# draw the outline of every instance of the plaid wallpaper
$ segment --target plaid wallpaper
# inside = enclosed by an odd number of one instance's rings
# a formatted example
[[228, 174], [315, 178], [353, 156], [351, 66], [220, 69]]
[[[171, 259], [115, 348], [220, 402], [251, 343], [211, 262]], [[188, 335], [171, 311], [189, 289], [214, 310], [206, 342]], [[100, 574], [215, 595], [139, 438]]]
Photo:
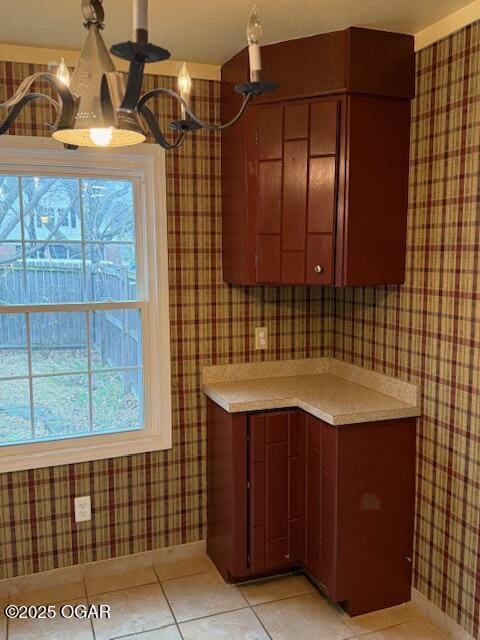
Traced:
[[[204, 439], [205, 405], [199, 387], [200, 368], [205, 364], [328, 354], [421, 384], [423, 417], [419, 423], [415, 572], [415, 586], [477, 638], [480, 634], [480, 530], [478, 501], [480, 482], [480, 251], [479, 188], [480, 133], [480, 22], [420, 52], [417, 58], [417, 95], [413, 112], [407, 275], [405, 286], [330, 290], [319, 288], [243, 288], [224, 285], [221, 278], [219, 138], [200, 132], [179, 151], [167, 155], [174, 416], [174, 448], [169, 451], [0, 476], [0, 578], [197, 540], [204, 536]], [[218, 83], [194, 81], [195, 106], [205, 118], [218, 116]], [[13, 89], [34, 66], [0, 63], [0, 97]], [[73, 521], [72, 496], [92, 494], [94, 507], [92, 522], [77, 527]], [[42, 134], [43, 107], [33, 107], [20, 122], [18, 134]], [[265, 354], [253, 351], [253, 327], [268, 324], [272, 348]], [[167, 100], [158, 106], [161, 119], [174, 117]], [[149, 88], [158, 83], [173, 86], [173, 78], [147, 78]]]
[[[328, 292], [318, 288], [242, 288], [223, 285], [221, 274], [221, 228], [220, 149], [218, 136], [198, 131], [182, 149], [167, 154], [167, 179], [172, 347], [174, 445], [172, 450], [89, 463], [22, 472], [0, 474], [0, 579], [100, 559], [108, 558], [203, 539], [205, 534], [205, 402], [200, 391], [200, 372], [203, 365], [253, 360], [316, 356], [328, 353], [328, 345], [332, 344]], [[194, 80], [194, 106], [202, 117], [213, 119], [219, 115], [219, 83]], [[41, 68], [33, 65], [0, 63], [0, 100], [11, 94], [23, 78]], [[48, 135], [41, 122], [51, 119], [50, 108], [38, 103], [21, 117], [15, 132], [22, 135]], [[91, 522], [76, 526], [73, 517], [73, 497], [90, 494], [93, 501], [93, 517]], [[271, 347], [266, 354], [253, 351], [254, 326], [269, 325]], [[158, 101], [157, 113], [164, 124], [177, 116], [171, 100]], [[175, 88], [174, 78], [149, 76], [146, 80], [147, 89], [162, 85]]]
[[419, 423], [415, 571], [415, 586], [477, 638], [479, 634], [480, 577], [479, 571], [480, 393], [480, 263], [479, 170], [480, 150], [480, 22], [475, 24], [420, 52], [417, 58], [417, 96], [414, 106], [411, 150], [410, 201], [406, 284], [400, 288], [365, 288], [336, 290], [334, 304], [335, 330], [334, 354], [339, 358], [422, 384], [422, 417]]

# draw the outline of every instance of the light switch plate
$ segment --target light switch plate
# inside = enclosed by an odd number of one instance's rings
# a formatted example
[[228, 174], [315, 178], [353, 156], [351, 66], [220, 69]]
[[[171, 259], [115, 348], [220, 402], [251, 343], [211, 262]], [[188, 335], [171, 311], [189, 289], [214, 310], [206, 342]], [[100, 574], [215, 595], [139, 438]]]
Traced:
[[268, 348], [268, 327], [255, 327], [255, 350], [264, 350]]
[[85, 496], [83, 497], [78, 497], [74, 499], [75, 513], [75, 522], [79, 523], [80, 522], [91, 521], [91, 496]]

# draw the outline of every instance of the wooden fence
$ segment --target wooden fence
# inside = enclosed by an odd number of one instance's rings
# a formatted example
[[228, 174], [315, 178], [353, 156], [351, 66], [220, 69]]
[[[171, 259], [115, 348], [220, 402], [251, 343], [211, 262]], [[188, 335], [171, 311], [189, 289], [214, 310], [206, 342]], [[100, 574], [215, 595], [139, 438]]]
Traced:
[[[16, 304], [26, 301], [31, 303], [80, 302], [84, 300], [83, 288], [86, 287], [87, 299], [97, 301], [114, 300], [118, 301], [135, 299], [136, 295], [136, 282], [130, 276], [126, 268], [111, 264], [102, 263], [100, 270], [87, 264], [87, 274], [83, 279], [83, 262], [55, 260], [55, 264], [44, 260], [33, 260], [28, 263], [25, 282], [22, 268], [12, 268], [0, 274], [0, 304]], [[92, 346], [104, 366], [115, 368], [142, 366], [141, 326], [138, 312], [125, 310], [91, 312], [91, 334]], [[84, 349], [87, 345], [85, 318], [83, 313], [74, 312], [49, 314], [45, 313], [30, 314], [30, 337], [32, 349], [53, 350], [60, 349], [69, 350]], [[13, 314], [0, 314], [0, 350], [25, 348], [25, 317], [23, 313]], [[143, 392], [143, 380], [142, 371], [123, 371], [121, 374], [126, 392], [133, 391], [139, 400]]]

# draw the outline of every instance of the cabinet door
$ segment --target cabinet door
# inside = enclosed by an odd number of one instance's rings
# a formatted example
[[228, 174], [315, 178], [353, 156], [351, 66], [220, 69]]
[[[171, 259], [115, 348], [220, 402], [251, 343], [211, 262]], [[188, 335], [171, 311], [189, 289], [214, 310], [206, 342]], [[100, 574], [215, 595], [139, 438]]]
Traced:
[[307, 430], [306, 465], [306, 491], [307, 495], [306, 514], [306, 541], [305, 564], [308, 571], [324, 585], [330, 595], [335, 596], [335, 564], [336, 554], [335, 549], [337, 496], [336, 492], [337, 452], [337, 433], [336, 429], [311, 416], [306, 416]]
[[245, 414], [229, 414], [209, 399], [207, 404], [207, 552], [226, 581], [248, 575], [247, 554], [247, 466], [247, 418]]
[[257, 215], [257, 249], [256, 254], [257, 282], [267, 284], [333, 284], [334, 241], [337, 205], [337, 191], [339, 123], [340, 100], [331, 98], [268, 105], [257, 108], [257, 177], [253, 202]]
[[303, 552], [305, 504], [305, 429], [297, 411], [286, 411], [251, 415], [249, 419], [249, 543], [250, 571], [255, 574], [283, 568], [303, 561]]

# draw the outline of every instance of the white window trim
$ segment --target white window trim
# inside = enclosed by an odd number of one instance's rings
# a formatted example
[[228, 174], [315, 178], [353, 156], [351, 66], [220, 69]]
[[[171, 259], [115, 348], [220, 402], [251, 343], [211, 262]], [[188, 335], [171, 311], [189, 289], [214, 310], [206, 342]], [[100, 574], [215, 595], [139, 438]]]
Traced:
[[[64, 167], [66, 171], [97, 177], [117, 175], [143, 181], [144, 202], [136, 203], [136, 210], [139, 205], [142, 213], [136, 217], [137, 241], [142, 248], [137, 255], [147, 257], [139, 268], [140, 275], [148, 278], [149, 302], [131, 303], [133, 307], [141, 306], [147, 314], [142, 326], [145, 381], [145, 426], [142, 430], [112, 434], [104, 434], [0, 447], [0, 473], [90, 461], [172, 448], [172, 418], [169, 300], [165, 158], [164, 151], [157, 146], [146, 144], [114, 151], [83, 149], [76, 151], [65, 151], [63, 147], [49, 138], [13, 136], [0, 136], [0, 173], [10, 170], [16, 165], [19, 171], [26, 167], [39, 174], [56, 173], [54, 167]], [[1, 312], [20, 312], [32, 309], [35, 305], [19, 306], [2, 306]], [[39, 305], [39, 310], [62, 310], [66, 305]], [[99, 308], [112, 308], [116, 304], [97, 303]], [[74, 309], [83, 310], [93, 305], [77, 304]]]

